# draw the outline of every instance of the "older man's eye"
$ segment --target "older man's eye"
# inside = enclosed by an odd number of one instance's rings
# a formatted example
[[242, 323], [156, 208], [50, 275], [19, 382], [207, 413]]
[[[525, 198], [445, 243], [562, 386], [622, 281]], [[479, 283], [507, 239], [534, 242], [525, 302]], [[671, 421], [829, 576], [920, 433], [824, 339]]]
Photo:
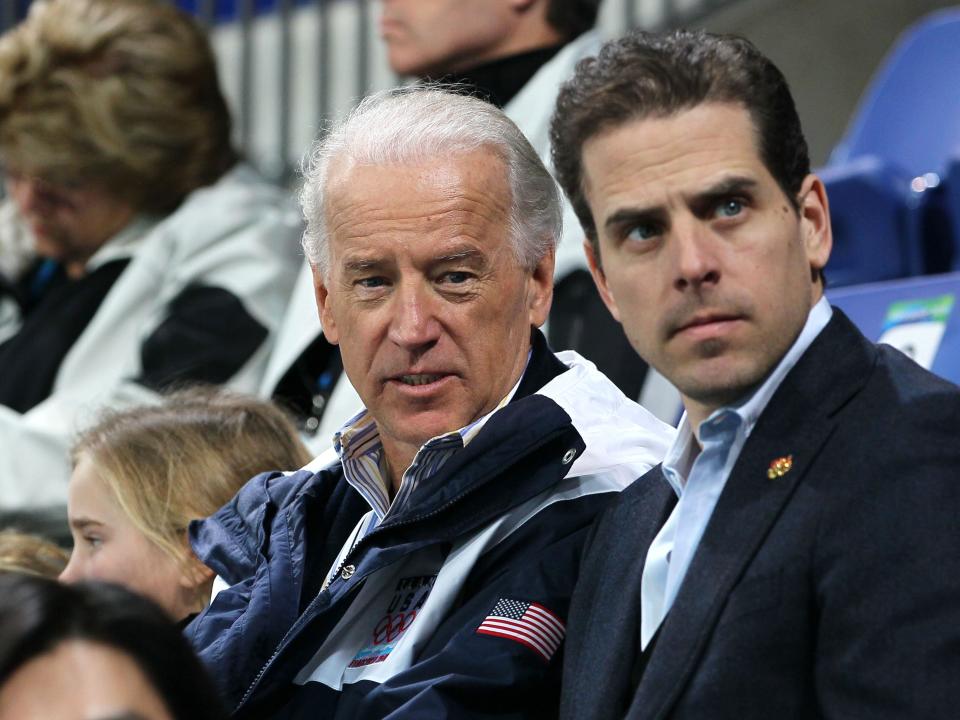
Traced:
[[357, 285], [366, 289], [377, 289], [386, 285], [386, 280], [382, 277], [368, 277], [357, 280]]
[[471, 279], [472, 275], [471, 273], [464, 271], [453, 271], [442, 274], [441, 281], [451, 284], [462, 284], [467, 282]]

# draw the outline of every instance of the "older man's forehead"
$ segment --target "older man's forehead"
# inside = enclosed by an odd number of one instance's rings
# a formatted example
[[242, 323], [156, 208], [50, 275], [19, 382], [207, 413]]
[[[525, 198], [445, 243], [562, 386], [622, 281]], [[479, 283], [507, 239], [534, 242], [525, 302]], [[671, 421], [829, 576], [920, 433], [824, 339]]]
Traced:
[[433, 147], [424, 147], [417, 145], [395, 148], [392, 152], [383, 148], [369, 149], [362, 147], [336, 155], [329, 160], [324, 180], [327, 194], [350, 189], [358, 173], [374, 173], [386, 178], [396, 175], [407, 177], [410, 173], [435, 176], [454, 175], [478, 183], [509, 183], [510, 177], [509, 166], [502, 148], [493, 144], [460, 147], [458, 142], [449, 141]]
[[326, 206], [327, 225], [333, 241], [348, 242], [379, 234], [432, 233], [439, 239], [487, 232], [490, 224], [507, 226], [511, 198], [505, 170], [498, 159], [481, 151], [447, 158], [435, 158], [425, 163], [376, 165], [353, 164], [332, 183]]

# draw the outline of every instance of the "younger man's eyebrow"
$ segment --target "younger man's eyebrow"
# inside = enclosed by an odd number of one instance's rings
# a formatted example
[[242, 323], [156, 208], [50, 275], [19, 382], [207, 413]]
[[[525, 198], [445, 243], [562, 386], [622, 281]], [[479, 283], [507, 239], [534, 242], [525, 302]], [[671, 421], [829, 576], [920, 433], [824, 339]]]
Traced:
[[663, 223], [666, 219], [666, 212], [663, 206], [651, 206], [647, 207], [628, 207], [619, 209], [608, 217], [604, 222], [604, 226], [608, 229], [614, 229], [623, 227], [627, 225], [635, 225], [651, 223]]
[[754, 178], [735, 176], [724, 179], [712, 186], [689, 197], [687, 202], [698, 211], [710, 209], [718, 202], [724, 199], [751, 191], [757, 186], [757, 182]]

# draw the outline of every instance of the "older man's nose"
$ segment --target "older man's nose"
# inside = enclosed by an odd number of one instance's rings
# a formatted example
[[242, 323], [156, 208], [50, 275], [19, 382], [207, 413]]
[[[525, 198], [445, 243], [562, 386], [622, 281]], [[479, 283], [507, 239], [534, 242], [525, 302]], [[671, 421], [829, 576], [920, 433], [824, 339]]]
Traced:
[[396, 292], [389, 334], [391, 341], [402, 347], [412, 349], [431, 344], [438, 339], [441, 327], [434, 310], [434, 300], [429, 290], [420, 285], [411, 283], [405, 284], [401, 283]]

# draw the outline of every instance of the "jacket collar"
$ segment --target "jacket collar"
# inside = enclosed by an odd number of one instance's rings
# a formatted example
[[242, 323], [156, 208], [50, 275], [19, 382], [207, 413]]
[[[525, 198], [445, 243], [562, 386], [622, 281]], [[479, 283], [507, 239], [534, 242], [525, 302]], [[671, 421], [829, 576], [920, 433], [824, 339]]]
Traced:
[[[836, 413], [862, 389], [876, 361], [877, 352], [840, 310], [834, 310], [833, 318], [781, 384], [759, 420], [732, 471], [671, 610], [664, 620], [655, 652], [651, 656], [632, 704], [633, 709], [643, 708], [643, 717], [664, 718], [690, 678], [727, 598], [836, 425]], [[783, 476], [767, 476], [774, 460], [791, 456], [792, 466]]]
[[535, 393], [556, 377], [566, 372], [568, 367], [556, 357], [549, 347], [545, 337], [541, 331], [534, 329], [531, 333], [531, 356], [524, 374], [511, 402], [515, 402]]
[[[603, 720], [623, 717], [635, 689], [632, 658], [640, 662], [640, 616], [637, 610], [644, 564], [641, 550], [648, 547], [676, 504], [677, 497], [663, 476], [660, 467], [655, 467], [627, 488], [593, 526], [594, 537], [589, 541], [590, 555], [584, 559], [579, 582], [585, 588], [575, 593], [570, 613], [580, 618], [579, 632], [569, 634], [567, 638], [564, 685], [574, 689], [564, 694], [560, 716], [588, 720]], [[589, 561], [598, 558], [612, 571], [603, 572]], [[580, 687], [592, 688], [591, 693], [577, 693]], [[606, 702], [596, 702], [596, 698], [606, 698]], [[610, 657], [618, 658], [617, 662], [610, 663]]]

